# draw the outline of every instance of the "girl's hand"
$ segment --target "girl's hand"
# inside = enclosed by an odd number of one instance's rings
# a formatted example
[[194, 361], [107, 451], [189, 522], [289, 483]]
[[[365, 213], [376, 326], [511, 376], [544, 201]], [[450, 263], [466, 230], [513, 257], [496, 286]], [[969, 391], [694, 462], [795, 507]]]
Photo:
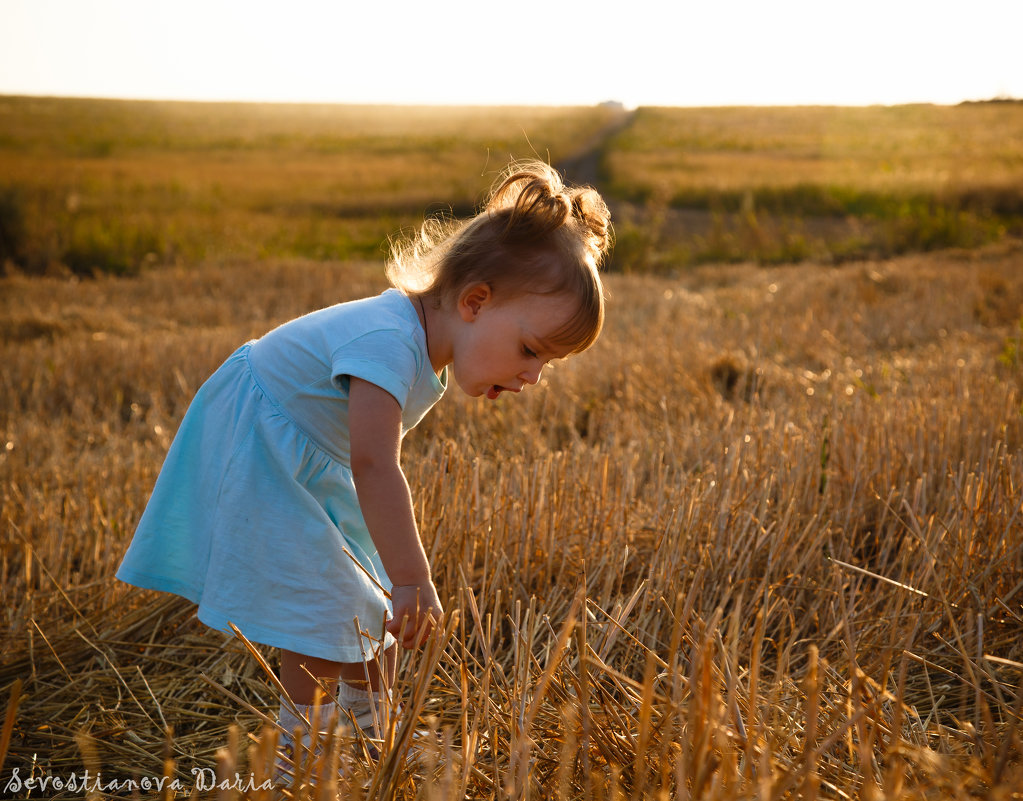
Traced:
[[424, 644], [430, 632], [443, 615], [443, 610], [435, 587], [429, 578], [418, 584], [394, 586], [390, 592], [394, 615], [385, 628], [396, 637], [402, 636], [401, 643], [404, 648], [410, 649]]

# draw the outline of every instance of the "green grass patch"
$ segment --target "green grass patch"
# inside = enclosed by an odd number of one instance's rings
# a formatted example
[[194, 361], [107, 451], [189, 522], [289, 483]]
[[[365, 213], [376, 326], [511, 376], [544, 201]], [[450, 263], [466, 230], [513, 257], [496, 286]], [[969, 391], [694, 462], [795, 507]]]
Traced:
[[[955, 107], [917, 106], [858, 108], [800, 108], [640, 109], [629, 126], [610, 141], [604, 160], [610, 193], [639, 208], [661, 205], [684, 212], [705, 212], [705, 220], [694, 225], [660, 228], [664, 213], [628, 223], [624, 232], [627, 253], [643, 250], [636, 264], [676, 266], [711, 261], [750, 261], [766, 264], [810, 258], [833, 262], [955, 247], [970, 248], [1023, 232], [1023, 104], [973, 104]], [[659, 242], [660, 254], [646, 253], [652, 241]]]
[[0, 206], [2, 259], [31, 274], [58, 268], [86, 274], [95, 270], [128, 275], [150, 264], [262, 258], [384, 258], [387, 238], [400, 228], [418, 225], [427, 214], [452, 208], [461, 215], [473, 212], [491, 183], [511, 159], [542, 155], [555, 160], [568, 156], [611, 120], [613, 112], [600, 108], [455, 108], [183, 103], [0, 97], [0, 173], [5, 180]]

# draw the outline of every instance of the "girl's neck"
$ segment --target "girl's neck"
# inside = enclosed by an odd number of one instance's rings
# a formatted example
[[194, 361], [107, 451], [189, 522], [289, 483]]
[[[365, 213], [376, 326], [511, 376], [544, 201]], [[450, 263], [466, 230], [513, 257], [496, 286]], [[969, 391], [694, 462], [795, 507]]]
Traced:
[[435, 314], [431, 317], [431, 312], [439, 311], [425, 295], [414, 295], [414, 304], [417, 308], [417, 312], [423, 326], [427, 347], [427, 354], [430, 360], [432, 369], [438, 376], [450, 361], [443, 356], [445, 349], [443, 342], [445, 334], [439, 315]]
[[417, 298], [421, 314], [421, 319], [424, 329], [424, 335], [427, 345], [427, 350], [429, 354], [429, 333], [427, 316], [425, 307], [421, 295], [418, 295]]

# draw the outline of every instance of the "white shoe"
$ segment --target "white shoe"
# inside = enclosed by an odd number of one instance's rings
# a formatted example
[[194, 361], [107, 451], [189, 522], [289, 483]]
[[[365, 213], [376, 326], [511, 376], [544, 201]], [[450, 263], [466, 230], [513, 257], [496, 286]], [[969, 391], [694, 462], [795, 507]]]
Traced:
[[[349, 731], [350, 727], [343, 721], [337, 721], [337, 713], [332, 704], [319, 707], [315, 731], [312, 724], [315, 714], [313, 705], [292, 705], [282, 702], [277, 723], [281, 729], [273, 773], [273, 783], [278, 786], [293, 786], [297, 775], [308, 776], [321, 773], [325, 747], [329, 742], [331, 751], [337, 753], [337, 748], [333, 744], [335, 738]], [[332, 753], [326, 756], [333, 758]]]

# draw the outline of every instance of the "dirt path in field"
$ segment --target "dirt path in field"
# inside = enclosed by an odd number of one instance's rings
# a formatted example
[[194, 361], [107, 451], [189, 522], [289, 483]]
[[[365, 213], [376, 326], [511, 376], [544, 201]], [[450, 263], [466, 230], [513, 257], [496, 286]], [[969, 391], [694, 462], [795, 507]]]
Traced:
[[606, 194], [601, 186], [603, 180], [602, 159], [609, 140], [633, 122], [635, 111], [623, 111], [607, 124], [596, 131], [592, 137], [583, 143], [580, 149], [555, 165], [569, 183], [591, 185]]

